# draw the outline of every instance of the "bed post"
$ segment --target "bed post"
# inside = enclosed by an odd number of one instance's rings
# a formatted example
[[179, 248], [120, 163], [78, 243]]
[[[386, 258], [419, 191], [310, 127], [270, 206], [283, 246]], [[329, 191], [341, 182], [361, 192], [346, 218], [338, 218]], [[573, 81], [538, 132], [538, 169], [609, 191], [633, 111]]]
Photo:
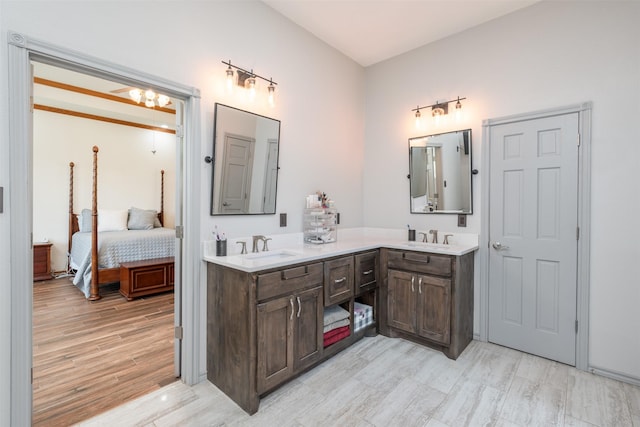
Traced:
[[99, 293], [99, 277], [98, 254], [98, 223], [97, 200], [97, 154], [99, 150], [97, 146], [93, 146], [93, 160], [92, 205], [92, 235], [91, 240], [92, 244], [91, 255], [91, 274], [90, 293], [88, 300], [92, 301], [99, 300], [101, 297]]
[[69, 188], [69, 207], [68, 230], [68, 253], [70, 258], [71, 249], [72, 247], [73, 225], [73, 212], [74, 190], [73, 186], [74, 184], [73, 173], [74, 163], [70, 161], [69, 166], [70, 170], [69, 173], [69, 181], [70, 179]]
[[161, 169], [161, 205], [160, 210], [159, 219], [163, 227], [165, 226], [164, 219], [164, 175], [165, 171]]

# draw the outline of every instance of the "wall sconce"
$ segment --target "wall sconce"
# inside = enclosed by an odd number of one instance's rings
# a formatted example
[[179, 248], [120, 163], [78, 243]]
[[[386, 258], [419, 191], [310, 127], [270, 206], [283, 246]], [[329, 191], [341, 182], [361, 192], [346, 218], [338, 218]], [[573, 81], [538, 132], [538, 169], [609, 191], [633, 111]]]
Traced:
[[268, 88], [268, 103], [272, 108], [275, 104], [275, 86], [277, 83], [271, 78], [268, 79], [253, 72], [253, 70], [248, 71], [240, 67], [231, 64], [230, 59], [228, 62], [222, 61], [222, 63], [228, 66], [226, 70], [226, 79], [227, 89], [232, 92], [234, 84], [234, 68], [237, 75], [237, 85], [248, 89], [250, 100], [254, 101], [256, 92], [256, 78], [263, 80], [269, 84]]
[[466, 97], [461, 98], [457, 96], [457, 99], [452, 100], [444, 102], [436, 102], [435, 104], [421, 107], [418, 105], [416, 109], [412, 109], [411, 111], [415, 111], [416, 124], [416, 128], [420, 129], [421, 125], [421, 114], [420, 110], [431, 109], [432, 115], [436, 126], [440, 125], [440, 123], [444, 117], [448, 114], [448, 107], [450, 102], [456, 102], [455, 106], [456, 116], [456, 120], [461, 120], [462, 105], [460, 101], [466, 99]]

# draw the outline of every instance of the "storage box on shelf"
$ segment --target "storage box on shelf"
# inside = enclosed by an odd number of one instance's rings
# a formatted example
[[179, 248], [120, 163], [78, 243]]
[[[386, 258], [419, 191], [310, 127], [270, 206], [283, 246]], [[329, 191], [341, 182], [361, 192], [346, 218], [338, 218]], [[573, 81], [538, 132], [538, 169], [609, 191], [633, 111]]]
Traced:
[[332, 208], [307, 208], [304, 210], [303, 225], [304, 243], [321, 244], [335, 242], [337, 239], [337, 210]]

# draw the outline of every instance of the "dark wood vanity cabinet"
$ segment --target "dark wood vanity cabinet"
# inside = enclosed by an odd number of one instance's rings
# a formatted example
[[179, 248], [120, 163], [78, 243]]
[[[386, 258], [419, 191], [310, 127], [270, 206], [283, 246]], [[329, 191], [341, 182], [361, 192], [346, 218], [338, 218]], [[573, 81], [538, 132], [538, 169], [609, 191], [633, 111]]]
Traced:
[[354, 257], [352, 255], [326, 261], [324, 263], [324, 305], [328, 306], [346, 301], [354, 295]]
[[[443, 351], [449, 357], [455, 359], [472, 339], [473, 313], [473, 252], [459, 257], [383, 248], [250, 273], [209, 262], [207, 268], [207, 378], [247, 412], [252, 414], [258, 411], [260, 396], [346, 348], [364, 336], [375, 335], [378, 331], [387, 336], [409, 339]], [[336, 304], [350, 312], [350, 334], [339, 341], [323, 347], [324, 308]]]
[[257, 337], [258, 341], [257, 352], [257, 392], [261, 394], [272, 389], [320, 359], [322, 355], [322, 327], [323, 321], [322, 286], [313, 288], [258, 304], [257, 309]]
[[260, 395], [267, 392], [321, 360], [323, 356], [323, 262], [301, 265], [254, 273], [245, 272], [211, 263], [207, 263], [207, 376], [209, 380], [251, 415], [258, 410]]
[[440, 255], [418, 252], [381, 249], [381, 256], [383, 284], [380, 321], [380, 332], [386, 336], [406, 338], [443, 351], [449, 358], [456, 359], [473, 338], [473, 253], [457, 256]]
[[448, 345], [450, 341], [450, 280], [389, 269], [388, 274], [388, 323], [390, 327], [423, 337], [444, 345]]
[[379, 257], [379, 252], [377, 250], [354, 255], [355, 267], [355, 294], [359, 295], [366, 291], [374, 289], [378, 287], [379, 273], [378, 263]]

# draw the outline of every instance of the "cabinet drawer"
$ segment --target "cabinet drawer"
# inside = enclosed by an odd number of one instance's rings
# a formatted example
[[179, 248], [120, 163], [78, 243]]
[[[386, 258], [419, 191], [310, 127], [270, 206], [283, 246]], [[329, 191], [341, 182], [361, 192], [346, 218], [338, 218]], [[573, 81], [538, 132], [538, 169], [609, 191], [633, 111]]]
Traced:
[[361, 254], [357, 254], [355, 257], [355, 289], [356, 293], [377, 287], [378, 275], [378, 251], [374, 251]]
[[324, 262], [324, 305], [328, 306], [345, 301], [354, 295], [354, 256], [349, 256]]
[[262, 300], [314, 286], [322, 284], [323, 274], [323, 268], [322, 263], [300, 266], [264, 274], [258, 275], [257, 282], [257, 299]]
[[431, 274], [448, 277], [452, 275], [452, 259], [450, 256], [429, 254], [430, 253], [415, 252], [389, 251], [388, 256], [388, 267], [392, 268], [417, 272], [418, 273]]

